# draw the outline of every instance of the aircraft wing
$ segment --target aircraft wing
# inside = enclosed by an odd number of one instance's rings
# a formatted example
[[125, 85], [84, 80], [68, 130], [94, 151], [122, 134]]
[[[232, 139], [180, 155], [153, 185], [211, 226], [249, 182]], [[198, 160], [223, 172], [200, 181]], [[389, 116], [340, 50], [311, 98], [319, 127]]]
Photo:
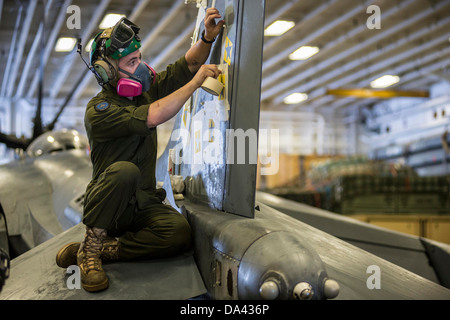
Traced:
[[81, 289], [73, 288], [76, 284], [74, 271], [64, 269], [57, 266], [55, 261], [56, 253], [64, 244], [75, 241], [81, 241], [84, 233], [84, 225], [79, 224], [16, 258], [11, 261], [11, 274], [0, 295], [0, 299], [11, 300], [52, 300], [56, 299], [73, 300], [86, 300], [90, 299], [101, 300], [109, 300], [113, 299], [122, 300], [180, 300], [195, 297], [207, 293], [191, 252], [171, 258], [130, 262], [116, 262], [103, 265], [110, 282], [110, 286], [107, 290], [93, 294]]
[[450, 273], [447, 266], [450, 259], [450, 246], [419, 237], [398, 232], [379, 227], [321, 209], [262, 192], [257, 192], [256, 200], [282, 212], [291, 217], [325, 232], [347, 242], [417, 274], [425, 278], [448, 288], [450, 287]]
[[[405, 299], [422, 300], [450, 299], [450, 290], [421, 276], [355, 246], [307, 224], [286, 215], [279, 211], [268, 206], [261, 202], [257, 201], [260, 209], [259, 217], [265, 219], [270, 219], [282, 225], [285, 230], [298, 233], [301, 238], [317, 252], [324, 264], [329, 278], [337, 281], [340, 287], [340, 291], [336, 299], [341, 300], [401, 300]], [[377, 282], [373, 276], [379, 277], [379, 288], [370, 286]]]
[[70, 151], [46, 154], [36, 158], [30, 158], [6, 164], [0, 167], [0, 201], [1, 209], [5, 216], [7, 223], [10, 244], [17, 255], [44, 242], [54, 236], [66, 230], [80, 222], [81, 213], [76, 213], [77, 217], [70, 219], [69, 211], [71, 200], [77, 198], [82, 195], [92, 174], [92, 170], [89, 159], [84, 150], [68, 150]]

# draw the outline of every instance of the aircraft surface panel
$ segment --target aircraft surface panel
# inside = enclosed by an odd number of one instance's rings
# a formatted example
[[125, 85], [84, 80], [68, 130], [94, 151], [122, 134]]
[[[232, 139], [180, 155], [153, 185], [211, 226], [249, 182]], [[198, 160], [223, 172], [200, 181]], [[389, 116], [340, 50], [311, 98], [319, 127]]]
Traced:
[[69, 299], [84, 300], [88, 299], [101, 300], [115, 299], [124, 300], [132, 299], [136, 300], [143, 299], [157, 300], [162, 299], [186, 299], [198, 296], [206, 292], [191, 253], [177, 256], [172, 258], [131, 262], [105, 263], [104, 268], [108, 274], [110, 282], [110, 289], [94, 294], [87, 292], [81, 288], [81, 284], [74, 268], [62, 269], [55, 264], [55, 256], [60, 247], [69, 242], [82, 240], [84, 233], [84, 225], [79, 224], [12, 260], [10, 276], [0, 294], [0, 299], [9, 300], [38, 300]]

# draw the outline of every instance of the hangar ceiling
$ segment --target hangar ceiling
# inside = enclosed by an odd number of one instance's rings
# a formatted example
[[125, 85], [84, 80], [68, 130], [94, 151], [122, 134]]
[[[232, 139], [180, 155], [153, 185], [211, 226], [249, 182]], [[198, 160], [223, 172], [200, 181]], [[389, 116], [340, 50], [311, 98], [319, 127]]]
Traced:
[[[370, 117], [370, 107], [380, 100], [376, 98], [362, 99], [327, 94], [327, 90], [345, 88], [369, 88], [372, 81], [384, 75], [397, 75], [400, 81], [388, 89], [428, 91], [433, 84], [450, 80], [450, 32], [450, 0], [267, 0], [266, 5], [266, 27], [278, 20], [294, 21], [296, 26], [280, 36], [266, 36], [264, 46], [261, 109], [279, 116], [307, 112], [342, 119], [362, 108], [366, 108], [365, 116]], [[158, 71], [186, 52], [189, 47], [198, 10], [194, 4], [185, 4], [185, 0], [41, 0], [0, 0], [1, 19], [0, 24], [0, 99], [3, 118], [12, 119], [16, 116], [32, 118], [32, 113], [20, 113], [20, 107], [24, 104], [34, 107], [37, 103], [39, 88], [39, 66], [44, 65], [43, 101], [46, 112], [54, 114], [67, 97], [73, 94], [63, 119], [64, 125], [76, 127], [82, 125], [82, 117], [86, 103], [99, 89], [92, 75], [87, 70], [74, 49], [70, 52], [55, 52], [55, 43], [61, 37], [81, 38], [84, 46], [98, 31], [100, 22], [107, 13], [122, 13], [141, 27], [143, 58]], [[302, 46], [318, 47], [319, 52], [307, 60], [290, 60], [288, 56]], [[81, 14], [81, 28], [69, 29], [67, 23], [72, 13], [67, 9], [72, 5], [79, 6]], [[294, 104], [284, 104], [283, 99], [291, 93], [307, 93], [307, 100]], [[3, 129], [20, 130], [14, 122], [2, 121]], [[374, 4], [379, 10], [380, 15], [370, 9]]]

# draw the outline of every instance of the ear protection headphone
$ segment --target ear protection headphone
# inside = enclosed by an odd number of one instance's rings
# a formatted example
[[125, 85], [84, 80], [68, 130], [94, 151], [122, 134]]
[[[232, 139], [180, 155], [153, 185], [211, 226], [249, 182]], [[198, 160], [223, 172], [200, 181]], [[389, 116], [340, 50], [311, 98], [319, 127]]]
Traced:
[[119, 77], [118, 70], [118, 60], [110, 58], [106, 54], [106, 42], [111, 35], [111, 29], [108, 29], [100, 33], [95, 37], [91, 47], [90, 57], [91, 67], [96, 79], [100, 86], [103, 86], [112, 82], [117, 81]]
[[91, 46], [90, 55], [90, 64], [83, 58], [82, 53], [82, 48], [81, 39], [78, 40], [78, 47], [77, 51], [83, 61], [88, 69], [93, 73], [99, 85], [103, 87], [104, 85], [109, 84], [114, 81], [118, 79], [118, 60], [112, 59], [106, 56], [105, 53], [104, 39], [98, 37], [101, 35], [106, 36], [109, 30], [105, 30], [105, 31], [96, 35]]

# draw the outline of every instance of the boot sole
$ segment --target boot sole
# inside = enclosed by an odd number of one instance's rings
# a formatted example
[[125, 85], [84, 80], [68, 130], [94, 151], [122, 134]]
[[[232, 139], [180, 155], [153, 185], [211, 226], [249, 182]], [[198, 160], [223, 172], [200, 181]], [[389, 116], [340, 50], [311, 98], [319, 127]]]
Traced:
[[77, 265], [77, 260], [76, 255], [75, 253], [74, 259], [74, 263], [68, 264], [67, 265], [63, 263], [61, 258], [71, 246], [76, 245], [79, 247], [81, 243], [73, 242], [66, 245], [62, 248], [59, 251], [56, 256], [56, 263], [59, 267], [63, 268], [67, 268], [71, 265]]
[[82, 286], [86, 291], [91, 292], [95, 292], [107, 289], [109, 285], [108, 280], [107, 278], [105, 281], [99, 284], [91, 285], [86, 284], [82, 283]]

